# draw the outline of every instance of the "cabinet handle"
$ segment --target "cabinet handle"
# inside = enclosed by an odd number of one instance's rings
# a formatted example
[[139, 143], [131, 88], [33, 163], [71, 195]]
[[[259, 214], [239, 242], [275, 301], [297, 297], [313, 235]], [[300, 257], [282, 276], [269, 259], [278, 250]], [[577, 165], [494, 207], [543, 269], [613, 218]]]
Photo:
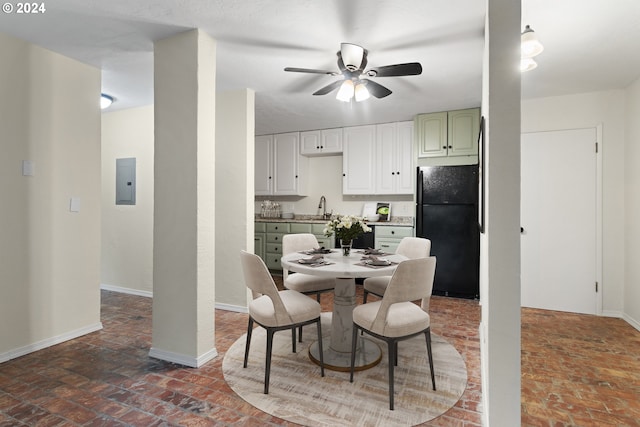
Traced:
[[347, 174], [343, 173], [342, 176], [345, 177], [346, 175]]
[[398, 175], [400, 175], [400, 171], [399, 171], [395, 173]]
[[452, 146], [450, 145], [447, 147], [450, 149], [452, 149]]
[[320, 149], [323, 149], [325, 147], [321, 146], [320, 145]]
[[395, 175], [395, 172], [392, 172], [392, 175]]
[[298, 175], [295, 175], [296, 180], [298, 177]]
[[394, 232], [392, 229], [391, 234], [395, 234], [395, 230]]
[[316, 146], [316, 149], [320, 149], [320, 146]]
[[447, 149], [447, 146], [444, 146], [441, 148], [446, 149]]
[[271, 175], [270, 177], [269, 175], [268, 179], [272, 179]]

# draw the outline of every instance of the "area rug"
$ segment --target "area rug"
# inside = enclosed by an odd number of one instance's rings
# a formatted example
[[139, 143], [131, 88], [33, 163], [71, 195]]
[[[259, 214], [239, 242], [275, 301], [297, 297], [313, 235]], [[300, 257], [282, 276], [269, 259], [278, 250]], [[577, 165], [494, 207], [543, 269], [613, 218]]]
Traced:
[[[223, 375], [230, 387], [243, 399], [260, 410], [287, 421], [308, 426], [410, 426], [426, 422], [444, 413], [458, 401], [464, 392], [467, 381], [466, 366], [461, 356], [454, 347], [441, 337], [432, 333], [432, 345], [437, 391], [432, 390], [424, 336], [418, 336], [399, 343], [399, 356], [398, 365], [395, 369], [395, 394], [394, 411], [389, 410], [388, 380], [388, 358], [385, 343], [376, 340], [382, 350], [382, 361], [375, 367], [355, 373], [353, 383], [349, 383], [349, 373], [325, 370], [325, 377], [320, 377], [320, 367], [309, 360], [308, 347], [317, 338], [315, 326], [304, 327], [302, 343], [298, 343], [297, 353], [291, 353], [291, 335], [289, 331], [277, 332], [274, 337], [269, 395], [263, 394], [266, 338], [265, 330], [259, 326], [253, 333], [247, 369], [242, 368], [246, 335], [238, 339], [228, 350], [223, 361]], [[331, 313], [322, 313], [323, 334], [330, 335]]]

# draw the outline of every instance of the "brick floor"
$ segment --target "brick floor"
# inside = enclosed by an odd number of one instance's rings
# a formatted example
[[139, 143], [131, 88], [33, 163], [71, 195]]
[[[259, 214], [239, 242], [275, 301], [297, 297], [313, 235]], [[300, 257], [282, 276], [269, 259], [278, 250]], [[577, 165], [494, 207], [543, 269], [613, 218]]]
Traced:
[[[150, 358], [148, 354], [151, 343], [151, 299], [102, 291], [102, 314], [103, 330], [0, 364], [0, 426], [36, 425], [41, 426], [116, 426], [120, 425], [153, 426], [180, 425], [192, 426], [225, 425], [259, 426], [292, 424], [266, 414], [243, 401], [225, 383], [221, 369], [224, 352], [246, 331], [246, 314], [217, 310], [215, 320], [217, 358], [199, 369], [188, 368]], [[522, 424], [528, 426], [546, 426], [637, 425], [640, 418], [640, 333], [621, 320], [538, 310], [523, 309], [522, 386]], [[482, 400], [478, 330], [480, 310], [477, 301], [432, 297], [431, 309], [433, 332], [446, 338], [462, 355], [467, 365], [469, 379], [467, 389], [458, 403], [446, 413], [426, 424], [432, 426], [481, 426]], [[325, 311], [331, 310], [331, 294], [322, 294], [322, 304]]]

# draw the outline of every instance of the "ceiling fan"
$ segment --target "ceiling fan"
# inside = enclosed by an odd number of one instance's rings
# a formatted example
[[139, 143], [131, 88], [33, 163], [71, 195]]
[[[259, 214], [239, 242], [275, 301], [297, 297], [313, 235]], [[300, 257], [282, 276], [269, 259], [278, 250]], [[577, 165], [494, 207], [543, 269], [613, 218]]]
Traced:
[[393, 92], [369, 78], [420, 75], [422, 71], [421, 64], [416, 62], [377, 67], [366, 70], [368, 51], [360, 46], [348, 43], [341, 43], [341, 49], [337, 53], [339, 71], [334, 71], [289, 67], [283, 71], [292, 72], [323, 74], [334, 76], [340, 76], [344, 77], [316, 91], [312, 95], [325, 95], [339, 88], [336, 98], [347, 103], [353, 98], [358, 102], [367, 99], [372, 95], [377, 98], [384, 98]]

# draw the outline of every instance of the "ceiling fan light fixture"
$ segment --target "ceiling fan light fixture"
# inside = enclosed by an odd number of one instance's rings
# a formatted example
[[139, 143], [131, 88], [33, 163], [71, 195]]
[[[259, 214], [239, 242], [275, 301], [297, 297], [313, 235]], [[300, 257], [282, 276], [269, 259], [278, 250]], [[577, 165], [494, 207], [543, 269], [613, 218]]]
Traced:
[[358, 70], [362, 64], [363, 59], [364, 55], [364, 48], [360, 46], [354, 44], [346, 43], [341, 43], [341, 56], [344, 64], [346, 68], [352, 71]]
[[355, 87], [354, 93], [356, 102], [360, 102], [366, 100], [370, 98], [370, 94], [367, 88], [366, 89], [366, 85], [361, 82], [359, 82]]
[[521, 60], [520, 67], [520, 71], [523, 72], [529, 71], [534, 69], [538, 66], [535, 60], [531, 58], [522, 58]]
[[352, 80], [348, 79], [342, 83], [342, 84], [335, 98], [343, 102], [349, 102], [354, 96], [354, 84]]
[[540, 54], [544, 49], [544, 47], [537, 38], [537, 37], [533, 29], [527, 24], [525, 28], [521, 35], [521, 58], [532, 58]]

